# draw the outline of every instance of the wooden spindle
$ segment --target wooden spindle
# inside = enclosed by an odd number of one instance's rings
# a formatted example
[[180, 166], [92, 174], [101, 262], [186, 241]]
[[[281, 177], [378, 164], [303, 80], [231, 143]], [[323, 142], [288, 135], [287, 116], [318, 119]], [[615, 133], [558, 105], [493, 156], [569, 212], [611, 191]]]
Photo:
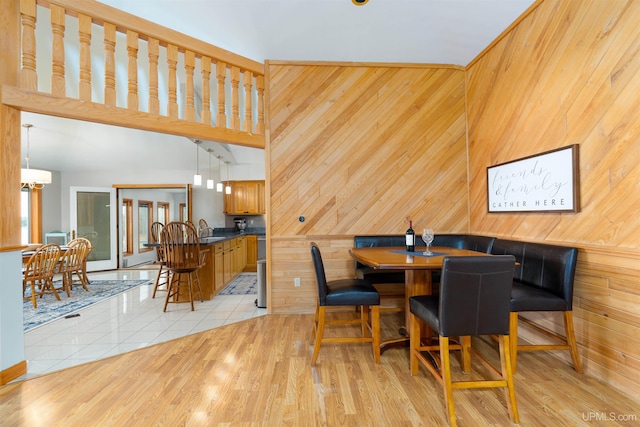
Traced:
[[232, 100], [232, 117], [231, 128], [236, 131], [240, 130], [239, 103], [239, 94], [240, 72], [239, 68], [235, 66], [231, 68]]
[[104, 30], [104, 46], [105, 54], [104, 61], [105, 65], [104, 76], [105, 83], [104, 84], [104, 102], [106, 106], [116, 106], [116, 95], [115, 62], [116, 30], [116, 26], [110, 23], [105, 22], [103, 26]]
[[149, 113], [154, 114], [159, 114], [159, 106], [158, 73], [159, 43], [158, 39], [149, 38], [147, 43], [148, 45], [149, 69], [149, 98], [148, 105]]
[[201, 121], [203, 124], [212, 125], [212, 118], [210, 98], [210, 86], [211, 64], [211, 58], [207, 57], [202, 57], [200, 61], [201, 63], [202, 89], [202, 106]]
[[218, 61], [216, 65], [217, 89], [218, 98], [217, 101], [217, 109], [216, 126], [226, 128], [227, 124], [225, 109], [225, 89], [226, 67], [226, 63]]
[[178, 118], [179, 114], [177, 99], [177, 73], [178, 51], [177, 46], [170, 44], [167, 47], [167, 60], [169, 73], [168, 82], [168, 116], [172, 118]]
[[137, 59], [138, 51], [138, 33], [130, 30], [128, 30], [126, 34], [126, 38], [128, 58], [128, 84], [127, 107], [128, 109], [138, 111], [139, 107], [138, 86], [138, 63]]
[[185, 103], [185, 120], [190, 121], [195, 121], [196, 109], [195, 111], [194, 90], [194, 80], [195, 58], [195, 52], [187, 50], [184, 55], [185, 59], [186, 88]]
[[252, 133], [253, 131], [252, 104], [252, 95], [253, 79], [253, 75], [250, 70], [243, 73], [243, 77], [245, 92], [245, 112], [244, 125], [243, 129], [245, 132]]
[[265, 125], [264, 108], [264, 76], [257, 76], [256, 79], [257, 103], [258, 116], [257, 120], [256, 129], [256, 133], [261, 135], [264, 134]]
[[89, 15], [79, 14], [78, 17], [79, 37], [80, 47], [79, 53], [80, 57], [79, 90], [79, 99], [85, 101], [92, 101], [91, 74], [91, 50], [92, 24], [92, 19]]
[[20, 78], [20, 84], [23, 89], [37, 92], [36, 52], [36, 39], [35, 35], [36, 17], [36, 0], [20, 0], [20, 8], [22, 31], [22, 52]]
[[64, 40], [65, 24], [65, 9], [52, 3], [50, 6], [52, 33], [53, 37], [52, 44], [52, 64], [51, 87], [51, 94], [58, 96], [65, 97], [66, 93], [65, 72]]

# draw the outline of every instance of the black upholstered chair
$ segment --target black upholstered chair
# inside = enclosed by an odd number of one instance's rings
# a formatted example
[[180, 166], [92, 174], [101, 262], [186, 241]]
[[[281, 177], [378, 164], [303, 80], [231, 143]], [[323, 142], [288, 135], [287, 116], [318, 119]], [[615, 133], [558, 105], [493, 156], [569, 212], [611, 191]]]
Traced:
[[[311, 243], [311, 251], [316, 277], [318, 296], [315, 313], [313, 335], [314, 346], [311, 364], [315, 364], [322, 343], [372, 342], [375, 363], [380, 363], [380, 295], [368, 281], [356, 278], [327, 281], [320, 250], [316, 243]], [[360, 318], [326, 321], [326, 310], [327, 306], [361, 306]], [[347, 325], [350, 324], [361, 324], [362, 336], [354, 337], [324, 337], [325, 326], [336, 325]], [[369, 306], [371, 310], [371, 319], [369, 324]]]
[[[456, 421], [453, 397], [453, 389], [472, 388], [502, 387], [506, 389], [507, 404], [511, 420], [517, 424], [519, 420], [513, 381], [509, 348], [509, 322], [511, 287], [515, 258], [511, 256], [445, 257], [443, 262], [440, 295], [416, 296], [409, 298], [411, 316], [410, 365], [412, 375], [418, 374], [419, 361], [430, 371], [443, 386], [446, 406], [449, 421], [452, 426], [456, 426]], [[462, 350], [463, 371], [470, 371], [470, 336], [477, 335], [497, 335], [500, 345], [500, 372], [480, 355], [474, 352], [475, 356], [492, 372], [499, 374], [499, 379], [485, 380], [452, 381], [449, 350]], [[428, 338], [422, 343], [421, 330], [421, 322], [426, 323], [439, 337], [439, 344], [433, 346]], [[421, 352], [439, 350], [439, 369], [433, 366], [432, 362]], [[462, 344], [450, 343], [450, 337], [461, 337]]]
[[[510, 327], [511, 343], [511, 354], [515, 373], [518, 351], [561, 350], [569, 350], [576, 371], [581, 373], [582, 369], [575, 337], [572, 313], [573, 287], [578, 253], [577, 248], [528, 242], [496, 239], [491, 253], [500, 255], [505, 254], [513, 255], [518, 263], [514, 271], [511, 305]], [[542, 344], [518, 345], [518, 325], [520, 312], [562, 312], [565, 330], [565, 337], [548, 331], [530, 322], [527, 324], [537, 331], [555, 340], [558, 344]]]

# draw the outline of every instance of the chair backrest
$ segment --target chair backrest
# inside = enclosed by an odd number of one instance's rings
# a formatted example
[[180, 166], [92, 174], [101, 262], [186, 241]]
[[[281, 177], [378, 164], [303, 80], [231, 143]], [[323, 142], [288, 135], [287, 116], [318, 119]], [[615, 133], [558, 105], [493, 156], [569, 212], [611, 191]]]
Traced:
[[160, 243], [161, 235], [162, 230], [164, 226], [161, 222], [153, 222], [151, 226], [151, 232], [152, 242], [155, 243]]
[[200, 220], [199, 218], [199, 228], [207, 228], [209, 227], [207, 222], [206, 221], [206, 220], [201, 218]]
[[66, 250], [62, 252], [59, 271], [71, 271], [81, 269], [84, 261], [88, 253], [90, 243], [88, 239], [82, 238], [77, 238], [70, 241]]
[[567, 312], [572, 309], [573, 289], [578, 253], [578, 248], [537, 243], [507, 240], [503, 239], [495, 239], [491, 254], [500, 255], [506, 254], [514, 256], [519, 265], [515, 267], [513, 280], [528, 286], [536, 287], [559, 297], [565, 300]]
[[476, 235], [460, 234], [436, 234], [432, 243], [433, 246], [442, 246], [463, 249], [471, 250], [479, 252], [490, 253], [495, 239], [494, 237]]
[[167, 268], [177, 270], [194, 270], [200, 267], [202, 260], [200, 256], [200, 249], [198, 235], [196, 229], [191, 223], [175, 222], [171, 222], [162, 228], [161, 237], [162, 248]]
[[39, 280], [53, 277], [56, 268], [60, 258], [60, 254], [61, 250], [59, 246], [55, 244], [47, 244], [38, 248], [28, 261], [24, 273], [24, 278], [27, 280]]
[[320, 306], [326, 305], [326, 298], [328, 289], [327, 284], [326, 276], [320, 250], [316, 243], [312, 242], [311, 245], [311, 251], [314, 267], [316, 278], [318, 293], [318, 300]]
[[515, 257], [508, 255], [502, 256], [445, 257], [443, 262], [440, 285], [439, 308], [440, 335], [446, 336], [489, 335], [493, 334], [502, 335], [508, 335], [509, 330], [510, 300]]

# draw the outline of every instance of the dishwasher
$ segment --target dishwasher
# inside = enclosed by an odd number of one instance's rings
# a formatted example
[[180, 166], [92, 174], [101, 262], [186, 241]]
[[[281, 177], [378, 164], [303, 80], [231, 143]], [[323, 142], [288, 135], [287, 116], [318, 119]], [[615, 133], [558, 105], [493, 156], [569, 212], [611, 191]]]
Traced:
[[267, 300], [266, 295], [266, 236], [258, 236], [257, 240], [258, 246], [257, 255], [258, 253], [257, 268], [257, 298], [255, 303], [258, 308], [266, 308], [266, 304]]

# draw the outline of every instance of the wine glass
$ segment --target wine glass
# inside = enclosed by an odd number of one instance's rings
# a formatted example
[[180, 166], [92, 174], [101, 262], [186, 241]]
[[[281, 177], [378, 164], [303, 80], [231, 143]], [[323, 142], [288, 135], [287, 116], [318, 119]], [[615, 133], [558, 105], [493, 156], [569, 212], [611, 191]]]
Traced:
[[422, 236], [421, 236], [426, 245], [426, 250], [422, 253], [425, 255], [430, 255], [434, 254], [429, 250], [430, 243], [431, 244], [434, 239], [434, 233], [432, 228], [425, 228], [423, 231]]

